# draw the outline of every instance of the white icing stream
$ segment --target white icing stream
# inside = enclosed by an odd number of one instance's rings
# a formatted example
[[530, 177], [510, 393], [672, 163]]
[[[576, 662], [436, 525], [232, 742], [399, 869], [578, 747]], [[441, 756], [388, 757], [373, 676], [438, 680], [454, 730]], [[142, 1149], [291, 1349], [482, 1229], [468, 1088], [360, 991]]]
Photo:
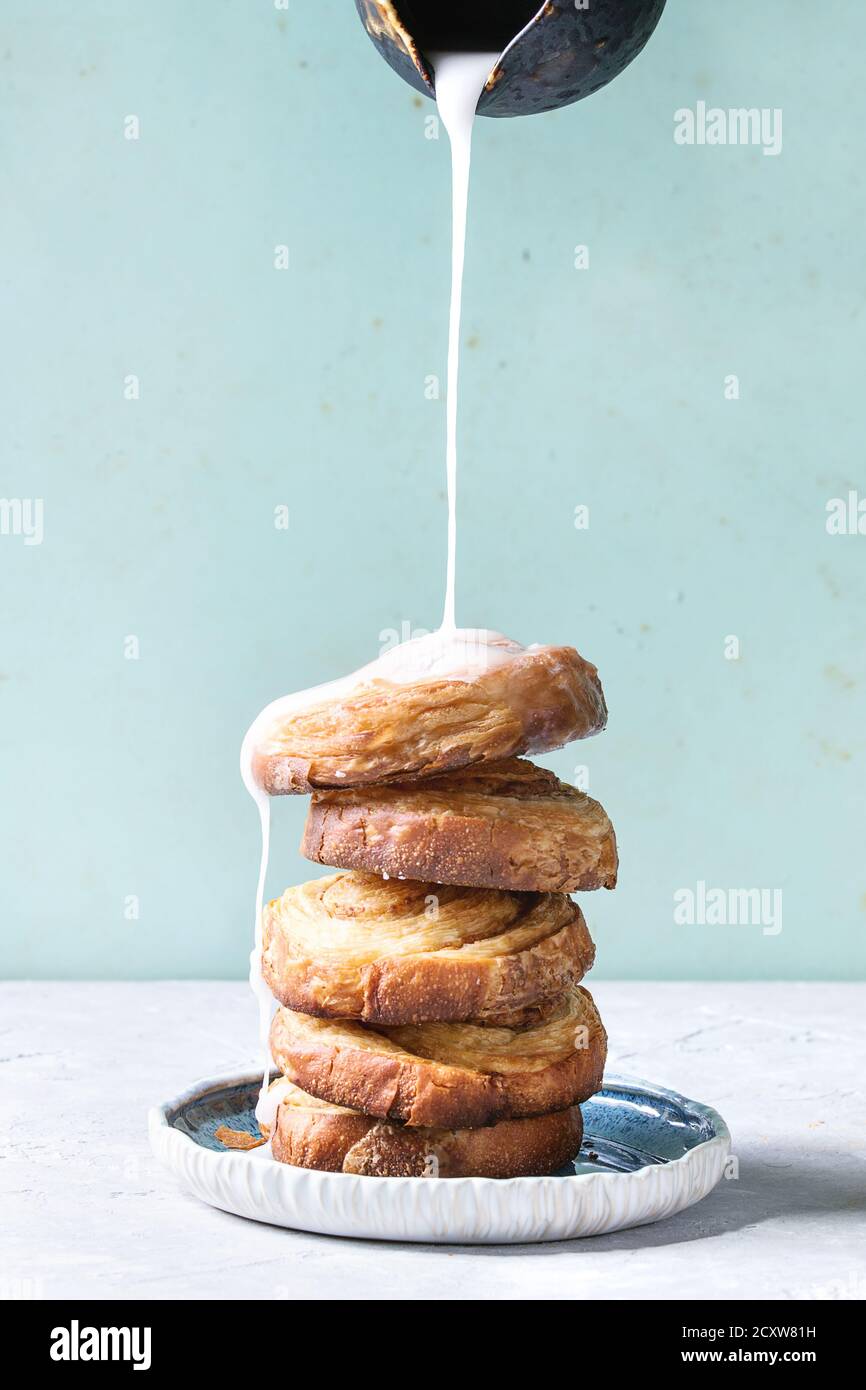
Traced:
[[447, 576], [443, 628], [453, 630], [456, 626], [456, 575], [458, 424], [460, 341], [472, 135], [478, 101], [498, 57], [497, 53], [434, 53], [429, 56], [434, 69], [437, 104], [450, 140], [452, 156], [452, 278], [450, 306], [446, 412], [447, 418], [446, 466], [449, 510]]

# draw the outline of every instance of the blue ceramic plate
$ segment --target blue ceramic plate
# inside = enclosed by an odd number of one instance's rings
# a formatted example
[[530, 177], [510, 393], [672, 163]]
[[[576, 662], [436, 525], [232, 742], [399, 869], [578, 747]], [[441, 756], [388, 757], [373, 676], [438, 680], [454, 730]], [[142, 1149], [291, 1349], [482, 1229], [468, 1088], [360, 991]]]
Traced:
[[603, 1090], [583, 1106], [585, 1137], [580, 1153], [554, 1176], [500, 1180], [480, 1178], [439, 1179], [379, 1178], [312, 1172], [275, 1162], [265, 1147], [248, 1152], [226, 1151], [213, 1136], [220, 1125], [257, 1132], [253, 1110], [260, 1079], [234, 1074], [200, 1081], [183, 1094], [150, 1111], [150, 1136], [155, 1153], [200, 1197], [221, 1209], [283, 1226], [337, 1235], [399, 1240], [486, 1243], [560, 1239], [599, 1233], [647, 1223], [674, 1214], [704, 1197], [721, 1178], [731, 1145], [726, 1124], [712, 1108], [643, 1081], [617, 1076], [607, 1078]]

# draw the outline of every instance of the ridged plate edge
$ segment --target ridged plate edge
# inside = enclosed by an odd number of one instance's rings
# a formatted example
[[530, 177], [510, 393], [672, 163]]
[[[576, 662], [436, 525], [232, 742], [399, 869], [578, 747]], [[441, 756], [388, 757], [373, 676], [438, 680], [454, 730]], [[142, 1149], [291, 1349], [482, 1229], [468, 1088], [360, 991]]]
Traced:
[[665, 1219], [703, 1199], [721, 1179], [730, 1150], [730, 1135], [724, 1120], [711, 1108], [641, 1080], [618, 1076], [606, 1078], [605, 1087], [620, 1085], [645, 1092], [648, 1098], [666, 1097], [708, 1120], [714, 1135], [677, 1159], [626, 1173], [581, 1174], [565, 1178], [528, 1177], [503, 1180], [476, 1178], [429, 1180], [413, 1178], [375, 1178], [298, 1169], [246, 1153], [210, 1151], [171, 1125], [170, 1118], [180, 1107], [210, 1091], [254, 1081], [252, 1072], [232, 1072], [198, 1081], [181, 1094], [149, 1111], [148, 1126], [152, 1151], [198, 1198], [225, 1211], [287, 1228], [337, 1236], [409, 1242], [491, 1244], [553, 1241], [608, 1233]]

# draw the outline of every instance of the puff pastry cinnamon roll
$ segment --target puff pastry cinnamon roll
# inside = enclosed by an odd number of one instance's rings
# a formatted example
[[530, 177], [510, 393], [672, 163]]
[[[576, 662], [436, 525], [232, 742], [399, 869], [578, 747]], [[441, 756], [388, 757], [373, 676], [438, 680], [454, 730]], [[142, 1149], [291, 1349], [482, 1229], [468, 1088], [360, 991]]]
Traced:
[[453, 1177], [480, 1176], [495, 1178], [552, 1174], [578, 1154], [582, 1140], [582, 1115], [577, 1105], [545, 1116], [503, 1121], [493, 1126], [475, 1129], [412, 1128], [392, 1125], [312, 1097], [285, 1080], [275, 1082], [272, 1089], [279, 1098], [271, 1144], [272, 1155], [281, 1162], [309, 1169], [375, 1176]]
[[300, 849], [309, 860], [332, 866], [370, 871], [389, 876], [471, 886], [549, 893], [565, 893], [615, 887], [618, 865], [615, 835], [609, 819], [600, 804], [527, 760], [511, 759], [499, 763], [483, 764], [415, 783], [314, 793]]
[[554, 999], [591, 969], [595, 950], [579, 907], [563, 894], [521, 894], [383, 879], [362, 873], [342, 873], [291, 888], [264, 909], [262, 974], [271, 992], [285, 1006], [313, 1015], [392, 1025], [435, 1020], [521, 1023], [537, 1019]]
[[423, 1127], [463, 1129], [562, 1110], [590, 1097], [601, 1087], [607, 1037], [590, 994], [577, 985], [563, 997], [555, 1010], [538, 1025], [520, 1029], [439, 1022], [376, 1030], [351, 1021], [326, 1021], [280, 1007], [273, 1021], [270, 1038], [273, 1059], [290, 1081], [317, 1098], [382, 1119]]
[[501, 760], [517, 753], [546, 751], [598, 732], [605, 727], [607, 712], [597, 670], [570, 647], [523, 647], [494, 632], [463, 630], [450, 634], [438, 633], [402, 644], [351, 677], [274, 703], [260, 715], [244, 740], [245, 773], [255, 786], [275, 795], [424, 778], [477, 763]]

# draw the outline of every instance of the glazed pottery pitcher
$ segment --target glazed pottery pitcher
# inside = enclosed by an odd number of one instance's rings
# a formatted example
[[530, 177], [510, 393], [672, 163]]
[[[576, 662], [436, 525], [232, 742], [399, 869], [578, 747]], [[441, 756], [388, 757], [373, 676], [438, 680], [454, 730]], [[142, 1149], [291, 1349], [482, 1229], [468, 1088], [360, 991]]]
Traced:
[[532, 0], [356, 0], [357, 9], [370, 37], [389, 65], [415, 89], [432, 98], [435, 94], [435, 72], [429, 54], [455, 50], [499, 52], [499, 58], [478, 104], [478, 114], [499, 117], [541, 113], [572, 103], [600, 89], [618, 75], [643, 49], [659, 21], [666, 0]]

